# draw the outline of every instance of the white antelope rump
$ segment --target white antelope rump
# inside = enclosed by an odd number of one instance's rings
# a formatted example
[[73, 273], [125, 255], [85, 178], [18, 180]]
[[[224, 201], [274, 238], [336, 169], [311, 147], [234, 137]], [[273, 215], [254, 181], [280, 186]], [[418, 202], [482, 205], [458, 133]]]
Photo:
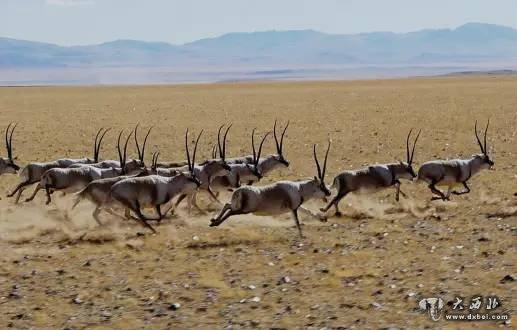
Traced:
[[317, 217], [314, 213], [302, 206], [303, 203], [311, 199], [325, 198], [331, 194], [324, 182], [328, 155], [330, 148], [330, 142], [329, 140], [322, 171], [316, 153], [316, 145], [313, 146], [313, 154], [317, 170], [317, 176], [312, 179], [301, 181], [280, 181], [273, 184], [260, 187], [246, 186], [240, 187], [233, 192], [230, 203], [226, 203], [215, 219], [211, 219], [210, 226], [218, 226], [231, 216], [236, 215], [252, 213], [258, 215], [276, 215], [291, 211], [300, 236], [303, 237], [301, 227], [298, 216], [298, 209], [312, 216]]
[[101, 134], [103, 127], [96, 133], [94, 144], [94, 158], [81, 158], [77, 159], [65, 158], [58, 159], [50, 162], [35, 162], [27, 164], [20, 173], [20, 181], [17, 185], [6, 197], [13, 197], [16, 193], [17, 195], [14, 203], [18, 203], [22, 193], [27, 187], [41, 181], [42, 176], [47, 170], [55, 168], [67, 168], [74, 164], [88, 164], [97, 163], [98, 161], [100, 146], [105, 135], [110, 130], [107, 129]]
[[[114, 212], [113, 212], [111, 203], [110, 194], [111, 189], [114, 184], [125, 179], [133, 177], [150, 175], [149, 171], [144, 167], [139, 173], [131, 175], [127, 174], [126, 168], [122, 168], [121, 175], [116, 177], [96, 180], [91, 182], [82, 190], [75, 195], [75, 200], [72, 206], [72, 210], [84, 199], [88, 200], [94, 204], [95, 208], [92, 214], [93, 217], [100, 226], [101, 224], [99, 217], [100, 212], [103, 210], [113, 215], [120, 216]], [[123, 152], [121, 152], [120, 141], [122, 133], [121, 131], [118, 138], [117, 146], [119, 157], [119, 164], [126, 164], [127, 154], [127, 145], [132, 133], [129, 134], [125, 142]], [[153, 166], [155, 166], [154, 159], [154, 154], [153, 157]], [[126, 211], [126, 218], [128, 214]]]
[[[289, 127], [289, 121], [288, 121], [281, 134], [280, 140], [278, 137], [276, 129], [277, 127], [277, 121], [275, 120], [273, 132], [274, 136], [276, 149], [277, 153], [265, 156], [265, 157], [260, 159], [258, 165], [260, 172], [263, 176], [272, 171], [279, 168], [284, 168], [289, 167], [290, 163], [284, 156], [284, 148], [283, 150], [284, 137], [288, 127]], [[248, 156], [233, 158], [227, 160], [228, 164], [239, 164], [246, 163], [253, 164], [253, 155], [248, 155]], [[243, 175], [240, 179], [241, 181], [250, 185], [259, 180], [253, 175], [251, 174], [249, 175]]]
[[[196, 175], [194, 168], [198, 143], [202, 133], [201, 131], [196, 140], [191, 160], [188, 145], [188, 129], [185, 135], [185, 145], [189, 173], [180, 173], [173, 177], [165, 177], [157, 175], [152, 175], [141, 177], [128, 178], [118, 182], [113, 185], [110, 192], [110, 198], [132, 211], [137, 215], [136, 219], [152, 231], [156, 232], [154, 228], [147, 222], [150, 220], [155, 220], [160, 221], [163, 217], [161, 210], [161, 206], [168, 203], [172, 199], [180, 194], [190, 194], [201, 185]], [[140, 209], [144, 207], [154, 208], [159, 218], [151, 219], [145, 216]]]
[[0, 175], [5, 174], [16, 174], [20, 168], [14, 161], [12, 153], [12, 139], [14, 131], [18, 125], [10, 123], [7, 127], [5, 133], [5, 142], [7, 153], [7, 157], [0, 157]]
[[[440, 199], [445, 200], [449, 200], [451, 194], [460, 195], [469, 193], [470, 189], [467, 183], [472, 176], [484, 169], [489, 169], [495, 164], [488, 155], [487, 142], [487, 133], [489, 125], [488, 120], [484, 133], [484, 143], [482, 144], [478, 134], [476, 120], [475, 125], [475, 133], [476, 139], [481, 151], [482, 152], [466, 159], [438, 160], [426, 162], [420, 168], [418, 174], [418, 181], [423, 181], [427, 183], [429, 188], [433, 194], [438, 195], [432, 197], [432, 200]], [[436, 186], [448, 186], [446, 194], [436, 188]], [[464, 189], [460, 191], [452, 191], [453, 187], [461, 184]]]
[[416, 176], [415, 172], [412, 166], [415, 149], [421, 131], [419, 131], [413, 143], [412, 150], [410, 153], [409, 141], [412, 133], [411, 129], [406, 140], [406, 162], [396, 162], [387, 164], [373, 165], [359, 170], [351, 171], [345, 171], [337, 175], [334, 179], [331, 187], [337, 190], [336, 196], [330, 201], [326, 207], [319, 209], [323, 212], [326, 213], [332, 205], [335, 207], [335, 215], [339, 217], [343, 214], [340, 212], [338, 204], [348, 193], [383, 189], [394, 186], [396, 189], [396, 199], [398, 202], [400, 194], [405, 195], [400, 188], [401, 184], [400, 179], [413, 180]]

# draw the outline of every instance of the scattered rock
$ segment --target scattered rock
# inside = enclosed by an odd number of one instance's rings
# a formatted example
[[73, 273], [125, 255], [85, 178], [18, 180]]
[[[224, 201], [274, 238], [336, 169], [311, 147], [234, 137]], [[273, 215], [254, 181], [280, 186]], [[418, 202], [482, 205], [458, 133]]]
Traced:
[[517, 277], [513, 274], [509, 274], [505, 276], [500, 280], [500, 283], [507, 283], [515, 281], [515, 277]]
[[258, 303], [261, 301], [261, 298], [257, 296], [254, 297], [249, 300], [249, 301], [253, 302]]
[[383, 307], [382, 305], [376, 302], [372, 302], [371, 305], [372, 306], [377, 309], [382, 309]]
[[173, 311], [180, 309], [181, 305], [182, 304], [177, 303], [173, 303], [169, 305], [168, 309], [171, 310], [175, 310]]
[[278, 282], [278, 284], [286, 284], [291, 282], [291, 278], [288, 276], [283, 276]]
[[75, 298], [71, 301], [75, 304], [79, 304], [78, 305], [83, 303], [83, 301], [78, 297]]

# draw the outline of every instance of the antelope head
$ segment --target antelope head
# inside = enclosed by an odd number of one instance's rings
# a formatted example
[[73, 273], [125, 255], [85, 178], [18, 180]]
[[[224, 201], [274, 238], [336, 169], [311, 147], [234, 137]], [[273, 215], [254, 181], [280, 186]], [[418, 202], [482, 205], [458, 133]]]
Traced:
[[201, 183], [199, 179], [196, 175], [194, 169], [195, 165], [195, 161], [197, 150], [199, 140], [203, 132], [203, 130], [200, 132], [195, 142], [194, 151], [193, 149], [192, 159], [190, 158], [190, 154], [188, 144], [188, 128], [185, 133], [185, 147], [187, 162], [188, 162], [189, 176], [188, 175], [189, 180], [196, 184], [196, 187], [200, 187]]
[[270, 132], [266, 133], [264, 137], [263, 137], [261, 141], [258, 150], [258, 154], [256, 151], [254, 139], [255, 131], [255, 127], [252, 131], [252, 154], [253, 158], [252, 160], [252, 164], [246, 164], [247, 168], [250, 170], [253, 175], [257, 177], [258, 180], [262, 179], [263, 175], [262, 171], [259, 168], [259, 162], [262, 150], [263, 145]]
[[5, 143], [7, 151], [7, 158], [0, 157], [0, 175], [4, 173], [9, 174], [16, 174], [20, 168], [14, 161], [12, 154], [12, 139], [14, 131], [18, 125], [16, 124], [10, 123], [6, 129], [5, 134]]
[[487, 132], [489, 125], [490, 121], [488, 120], [487, 124], [484, 131], [484, 138], [483, 145], [478, 135], [477, 124], [477, 120], [475, 123], [475, 135], [479, 146], [481, 150], [481, 153], [474, 156], [474, 158], [478, 159], [481, 163], [481, 167], [483, 168], [490, 169], [494, 164], [494, 163], [490, 158], [488, 154], [487, 143]]
[[94, 145], [93, 162], [94, 163], [98, 163], [99, 161], [99, 156], [102, 143], [103, 140], [105, 136], [111, 129], [112, 128], [106, 128], [108, 129], [100, 128], [95, 137]]
[[274, 125], [274, 130], [273, 130], [275, 142], [277, 154], [273, 156], [276, 158], [274, 159], [278, 161], [278, 162], [286, 167], [289, 167], [290, 163], [285, 158], [283, 152], [283, 147], [284, 137], [288, 127], [289, 127], [289, 120], [283, 130], [279, 141], [276, 129], [277, 123], [276, 119]]
[[417, 176], [412, 166], [414, 157], [415, 147], [420, 136], [421, 130], [418, 132], [414, 141], [410, 153], [410, 138], [412, 134], [413, 129], [411, 129], [406, 139], [406, 162], [400, 162], [400, 167], [397, 172], [396, 175], [397, 178], [403, 178], [409, 180], [414, 180]]
[[323, 169], [322, 170], [318, 160], [316, 149], [316, 144], [313, 145], [313, 156], [315, 161], [317, 172], [317, 177], [315, 176], [313, 180], [315, 190], [314, 195], [315, 198], [320, 198], [324, 199], [332, 194], [331, 193], [325, 184], [324, 180], [326, 171], [328, 155], [329, 153], [331, 143], [329, 139], [327, 148], [323, 165]]

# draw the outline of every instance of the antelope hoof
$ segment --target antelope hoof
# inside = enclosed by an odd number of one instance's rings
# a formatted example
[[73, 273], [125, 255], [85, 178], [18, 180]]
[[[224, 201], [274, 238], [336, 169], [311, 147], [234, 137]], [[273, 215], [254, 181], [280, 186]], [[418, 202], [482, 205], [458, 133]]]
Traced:
[[320, 222], [326, 223], [328, 220], [327, 216], [323, 215], [320, 215], [319, 218]]
[[336, 211], [335, 214], [336, 217], [342, 217], [343, 215], [340, 211]]

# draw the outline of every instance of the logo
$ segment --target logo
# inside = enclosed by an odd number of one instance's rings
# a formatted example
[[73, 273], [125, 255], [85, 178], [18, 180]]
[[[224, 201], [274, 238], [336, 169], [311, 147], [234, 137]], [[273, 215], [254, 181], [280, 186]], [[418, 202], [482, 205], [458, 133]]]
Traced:
[[441, 298], [433, 297], [429, 297], [431, 298], [426, 298], [421, 300], [419, 303], [419, 308], [428, 312], [429, 316], [433, 321], [437, 321], [441, 318], [442, 312], [442, 310], [444, 306], [444, 302]]

